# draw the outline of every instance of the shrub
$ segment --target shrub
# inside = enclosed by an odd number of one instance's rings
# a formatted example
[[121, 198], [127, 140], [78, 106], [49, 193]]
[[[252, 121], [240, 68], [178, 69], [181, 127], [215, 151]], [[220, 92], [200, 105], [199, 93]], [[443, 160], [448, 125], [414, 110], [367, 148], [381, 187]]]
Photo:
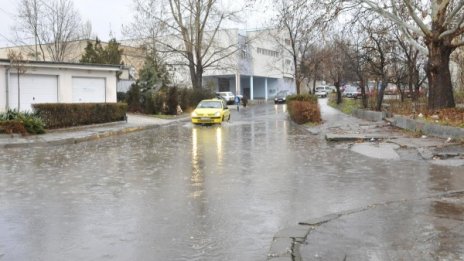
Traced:
[[288, 103], [292, 101], [304, 101], [309, 102], [314, 104], [318, 104], [318, 99], [316, 95], [310, 94], [297, 94], [295, 95], [291, 95], [287, 96], [286, 101]]
[[311, 101], [292, 100], [291, 102], [287, 101], [287, 105], [289, 114], [291, 119], [298, 124], [303, 124], [308, 122], [319, 123], [321, 122], [321, 118], [320, 109], [318, 104]]
[[127, 96], [126, 92], [117, 92], [117, 102], [126, 102], [126, 96]]
[[169, 87], [167, 93], [166, 98], [167, 114], [172, 115], [176, 115], [177, 113], [177, 107], [179, 104], [178, 99], [179, 101], [179, 96], [178, 94], [177, 87]]
[[83, 125], [99, 123], [102, 123], [125, 120], [128, 105], [124, 103], [73, 103], [69, 104], [65, 103], [50, 103], [48, 104], [34, 104], [33, 107], [40, 118], [44, 121], [47, 128], [59, 128]]
[[4, 133], [9, 134], [17, 133], [19, 134], [26, 135], [27, 133], [27, 131], [22, 122], [18, 120], [8, 120], [4, 121], [0, 121], [0, 133]]
[[130, 88], [126, 94], [125, 101], [127, 102], [128, 106], [128, 111], [133, 112], [143, 112], [142, 105], [143, 100], [139, 85], [135, 83], [133, 84], [132, 84]]
[[204, 99], [210, 99], [215, 97], [216, 96], [214, 92], [212, 90], [204, 88], [200, 89], [184, 88], [180, 89], [178, 89], [179, 97], [179, 103], [183, 111], [189, 112], [193, 110], [200, 101]]
[[20, 112], [13, 110], [9, 110], [5, 113], [0, 114], [0, 122], [2, 125], [3, 132], [8, 133], [19, 133], [23, 134], [23, 135], [27, 133], [32, 134], [41, 134], [46, 133], [44, 129], [45, 125], [42, 120], [37, 114], [28, 112]]

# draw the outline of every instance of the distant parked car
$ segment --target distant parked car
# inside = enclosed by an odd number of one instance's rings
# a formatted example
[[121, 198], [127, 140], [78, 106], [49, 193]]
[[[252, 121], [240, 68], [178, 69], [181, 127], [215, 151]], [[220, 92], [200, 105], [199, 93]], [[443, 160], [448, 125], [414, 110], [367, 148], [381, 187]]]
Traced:
[[345, 89], [343, 93], [343, 96], [348, 98], [352, 98], [356, 99], [361, 97], [361, 92], [358, 87], [350, 86]]
[[231, 92], [216, 92], [216, 94], [218, 97], [218, 98], [220, 97], [225, 100], [227, 104], [233, 104], [235, 99], [235, 95]]
[[320, 98], [326, 98], [330, 92], [331, 93], [332, 93], [332, 89], [330, 87], [326, 86], [319, 86], [315, 88], [315, 95]]
[[286, 102], [286, 98], [288, 95], [288, 91], [284, 91], [286, 90], [282, 91], [281, 91], [277, 93], [274, 99], [275, 104], [284, 103]]

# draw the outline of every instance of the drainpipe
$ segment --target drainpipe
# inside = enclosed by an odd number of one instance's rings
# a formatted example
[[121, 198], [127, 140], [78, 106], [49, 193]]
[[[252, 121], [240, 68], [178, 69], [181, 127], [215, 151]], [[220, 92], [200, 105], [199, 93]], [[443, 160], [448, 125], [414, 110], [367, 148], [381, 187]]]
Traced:
[[9, 107], [9, 91], [10, 75], [10, 67], [7, 67], [5, 72], [6, 80], [5, 78], [6, 84], [6, 110], [7, 110], [11, 109]]

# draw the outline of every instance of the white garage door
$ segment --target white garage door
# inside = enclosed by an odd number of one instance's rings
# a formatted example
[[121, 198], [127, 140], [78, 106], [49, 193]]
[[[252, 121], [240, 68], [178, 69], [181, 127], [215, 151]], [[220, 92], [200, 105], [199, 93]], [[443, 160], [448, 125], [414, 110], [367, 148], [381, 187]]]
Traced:
[[106, 102], [106, 91], [105, 93], [106, 85], [105, 78], [89, 78], [73, 77], [72, 82], [72, 90], [73, 102], [80, 103], [93, 103]]
[[10, 74], [9, 97], [9, 106], [10, 108], [22, 111], [31, 111], [32, 109], [31, 105], [35, 103], [56, 103], [58, 100], [58, 76], [52, 75], [21, 75], [19, 81], [20, 82], [19, 89], [20, 96], [18, 109], [18, 74]]

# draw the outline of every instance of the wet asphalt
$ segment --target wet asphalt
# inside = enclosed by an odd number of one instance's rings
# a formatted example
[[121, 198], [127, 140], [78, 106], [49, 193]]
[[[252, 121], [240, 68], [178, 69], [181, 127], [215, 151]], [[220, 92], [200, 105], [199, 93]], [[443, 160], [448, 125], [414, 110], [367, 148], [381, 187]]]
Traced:
[[[420, 202], [421, 207], [411, 212], [415, 205], [411, 200], [464, 189], [464, 168], [430, 164], [414, 157], [410, 159], [371, 158], [336, 144], [326, 142], [323, 135], [310, 135], [306, 129], [288, 122], [285, 105], [268, 104], [232, 111], [232, 121], [218, 126], [194, 126], [186, 122], [130, 134], [77, 144], [38, 148], [13, 148], [0, 150], [0, 260], [265, 260], [273, 234], [283, 228], [294, 225], [303, 220], [337, 212], [361, 208], [379, 203], [407, 201], [409, 205], [390, 205], [359, 214], [357, 224], [383, 227], [384, 237], [396, 237], [398, 231], [397, 221], [408, 220], [408, 224], [416, 222], [416, 215], [423, 213], [434, 203]], [[340, 241], [330, 241], [338, 234], [317, 230], [323, 234], [312, 240], [311, 234], [301, 252], [310, 259], [333, 260], [346, 256], [343, 237], [358, 238], [360, 243], [370, 240], [359, 230], [347, 225], [346, 233], [340, 233]], [[441, 213], [438, 219], [451, 216], [457, 228], [463, 221], [462, 201], [457, 199], [458, 210], [449, 211], [436, 207]], [[458, 257], [464, 248], [461, 233], [456, 233], [458, 242], [449, 237], [447, 248], [451, 257]], [[343, 115], [329, 110], [324, 115], [326, 122], [338, 124], [351, 121]], [[356, 216], [347, 216], [327, 225], [336, 232], [341, 228]], [[423, 245], [425, 253], [434, 251], [438, 244]], [[424, 234], [419, 233], [407, 237], [409, 245]], [[392, 209], [398, 213], [391, 222], [387, 217]], [[319, 245], [312, 242], [328, 242]], [[361, 255], [355, 251], [351, 256]], [[386, 241], [378, 240], [380, 245]]]

